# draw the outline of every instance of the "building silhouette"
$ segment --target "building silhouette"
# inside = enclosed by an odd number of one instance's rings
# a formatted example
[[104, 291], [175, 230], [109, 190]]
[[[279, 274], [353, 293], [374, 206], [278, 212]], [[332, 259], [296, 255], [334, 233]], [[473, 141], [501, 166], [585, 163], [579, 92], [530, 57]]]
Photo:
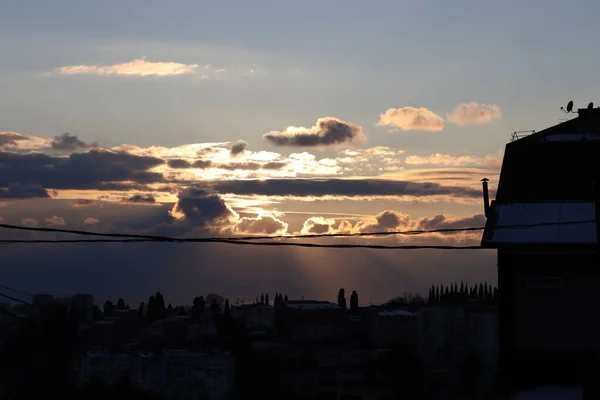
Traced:
[[[506, 390], [514, 392], [534, 387], [561, 385], [583, 387], [586, 398], [596, 398], [595, 382], [599, 376], [598, 355], [600, 348], [600, 319], [597, 311], [600, 304], [595, 295], [600, 289], [600, 269], [598, 225], [595, 221], [599, 209], [594, 187], [595, 182], [600, 183], [600, 109], [579, 109], [577, 117], [524, 137], [513, 137], [513, 141], [507, 144], [495, 200], [485, 206], [487, 222], [482, 241], [482, 247], [498, 249], [499, 320], [500, 340], [500, 365]], [[487, 182], [484, 181], [484, 197], [487, 204]], [[536, 225], [527, 227], [503, 228], [516, 225]]]

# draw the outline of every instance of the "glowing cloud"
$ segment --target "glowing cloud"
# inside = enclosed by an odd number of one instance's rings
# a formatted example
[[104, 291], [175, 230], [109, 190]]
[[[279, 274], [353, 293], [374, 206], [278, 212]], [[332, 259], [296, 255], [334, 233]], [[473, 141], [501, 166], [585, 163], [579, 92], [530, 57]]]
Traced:
[[474, 102], [464, 103], [457, 105], [453, 111], [447, 115], [449, 121], [462, 126], [469, 125], [480, 125], [489, 123], [491, 120], [499, 118], [503, 115], [500, 106], [493, 104], [482, 104]]
[[380, 119], [377, 125], [384, 126], [392, 126], [405, 130], [439, 131], [444, 130], [444, 121], [441, 116], [426, 108], [402, 107], [404, 108], [390, 108], [380, 115]]
[[174, 62], [154, 62], [143, 59], [135, 59], [127, 63], [100, 66], [102, 65], [76, 65], [60, 67], [58, 70], [61, 74], [70, 75], [89, 74], [100, 75], [148, 76], [172, 76], [194, 74], [198, 66], [197, 64], [186, 64]]

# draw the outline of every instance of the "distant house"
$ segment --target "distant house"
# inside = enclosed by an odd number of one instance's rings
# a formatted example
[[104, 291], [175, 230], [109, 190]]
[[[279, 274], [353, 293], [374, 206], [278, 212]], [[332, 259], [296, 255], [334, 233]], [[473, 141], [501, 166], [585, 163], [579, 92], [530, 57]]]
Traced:
[[600, 280], [600, 264], [596, 217], [598, 207], [593, 184], [600, 181], [600, 109], [579, 109], [577, 117], [530, 135], [514, 140], [506, 146], [496, 197], [486, 209], [487, 222], [482, 241], [482, 247], [498, 249], [500, 361], [509, 390], [530, 386], [563, 385], [590, 386], [595, 381], [600, 347], [600, 319], [598, 315]]
[[286, 335], [299, 340], [332, 340], [340, 337], [346, 332], [346, 310], [340, 307], [336, 304], [325, 301], [305, 300], [299, 301], [289, 301], [285, 303], [283, 310], [283, 317]]

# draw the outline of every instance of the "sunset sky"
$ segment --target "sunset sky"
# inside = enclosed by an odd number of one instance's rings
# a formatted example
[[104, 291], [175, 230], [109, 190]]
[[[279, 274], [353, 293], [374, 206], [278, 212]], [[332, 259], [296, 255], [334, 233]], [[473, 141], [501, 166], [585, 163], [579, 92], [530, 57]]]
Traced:
[[[581, 108], [598, 97], [598, 53], [594, 51], [600, 3], [589, 0], [568, 2], [545, 0], [488, 2], [400, 1], [152, 1], [144, 0], [91, 2], [22, 0], [5, 4], [0, 15], [0, 219], [4, 224], [178, 236], [278, 235], [483, 226], [481, 178], [489, 178], [492, 192], [497, 183], [504, 147], [513, 131], [546, 128], [565, 118], [558, 108], [573, 99]], [[426, 292], [429, 285], [463, 280], [496, 282], [494, 251], [293, 249], [204, 244], [74, 244], [70, 245], [19, 245], [2, 248], [2, 283], [32, 292], [93, 293], [99, 301], [120, 296], [135, 304], [160, 289], [173, 304], [190, 302], [194, 296], [211, 292], [248, 300], [263, 292], [283, 291], [291, 296], [334, 300], [339, 287], [358, 291], [362, 303], [385, 301], [404, 292]], [[478, 245], [479, 233], [334, 240], [355, 243]], [[2, 238], [59, 238], [45, 234], [1, 231]]]

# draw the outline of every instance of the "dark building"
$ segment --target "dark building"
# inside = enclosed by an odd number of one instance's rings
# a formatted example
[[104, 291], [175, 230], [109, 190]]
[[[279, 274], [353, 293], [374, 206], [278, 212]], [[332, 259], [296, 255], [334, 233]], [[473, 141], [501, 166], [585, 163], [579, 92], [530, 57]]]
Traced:
[[[528, 387], [556, 385], [584, 387], [586, 398], [594, 398], [594, 383], [600, 378], [598, 358], [600, 351], [600, 295], [600, 264], [596, 216], [597, 210], [594, 182], [600, 183], [600, 109], [591, 108], [578, 110], [578, 116], [567, 121], [521, 138], [515, 137], [506, 146], [496, 197], [486, 209], [487, 222], [482, 241], [482, 247], [498, 249], [500, 360], [503, 381], [510, 392]], [[488, 184], [484, 181], [484, 194]]]

